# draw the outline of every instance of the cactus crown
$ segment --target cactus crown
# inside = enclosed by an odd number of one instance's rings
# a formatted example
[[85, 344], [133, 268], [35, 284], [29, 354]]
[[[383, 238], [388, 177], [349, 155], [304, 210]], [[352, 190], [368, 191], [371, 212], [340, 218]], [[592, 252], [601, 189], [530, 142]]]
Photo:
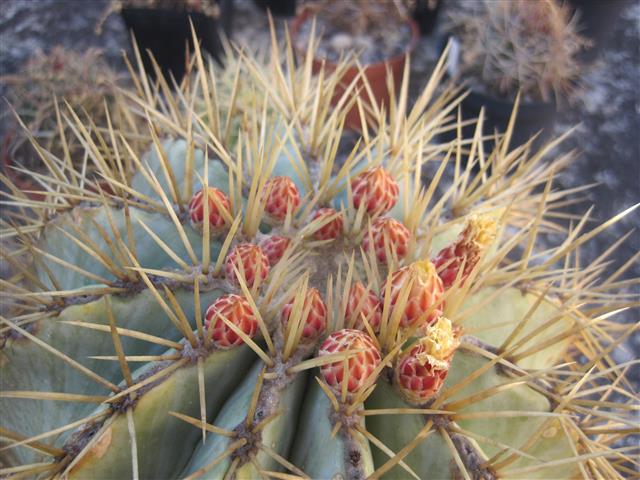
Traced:
[[450, 14], [450, 28], [461, 41], [460, 76], [465, 79], [470, 75], [491, 93], [499, 97], [509, 96], [514, 97], [519, 90], [525, 98], [547, 102], [567, 99], [575, 91], [582, 67], [576, 57], [587, 41], [577, 33], [576, 17], [572, 19], [569, 4], [561, 4], [554, 0], [529, 1], [525, 0], [503, 1], [482, 0], [477, 2], [466, 3], [463, 8]]
[[[18, 245], [2, 254], [16, 274], [4, 281], [2, 392], [0, 396], [2, 473], [36, 477], [117, 478], [399, 478], [454, 478], [620, 476], [631, 468], [631, 448], [616, 443], [634, 428], [628, 414], [634, 397], [625, 378], [626, 366], [614, 364], [609, 353], [633, 331], [611, 318], [638, 300], [618, 291], [629, 282], [618, 280], [629, 264], [600, 282], [612, 249], [580, 270], [578, 248], [616, 219], [586, 232], [587, 215], [567, 230], [556, 219], [570, 192], [551, 190], [554, 173], [574, 158], [571, 153], [547, 162], [544, 157], [556, 142], [535, 153], [530, 143], [508, 153], [509, 132], [485, 158], [480, 137], [439, 144], [435, 135], [446, 128], [459, 101], [451, 88], [436, 95], [434, 87], [444, 74], [444, 58], [412, 108], [407, 106], [408, 74], [388, 113], [367, 106], [377, 128], [364, 128], [359, 140], [341, 156], [342, 127], [350, 107], [366, 108], [349, 93], [333, 98], [346, 66], [312, 75], [313, 48], [296, 65], [290, 44], [280, 48], [274, 36], [270, 62], [265, 65], [245, 53], [227, 63], [233, 75], [217, 74], [196, 49], [192, 70], [174, 93], [161, 77], [156, 84], [134, 73], [135, 91], [126, 92], [133, 113], [146, 118], [147, 130], [88, 129], [72, 109], [66, 117], [102, 178], [89, 178], [30, 139], [51, 172], [37, 179], [47, 188], [43, 200], [30, 200], [6, 178], [5, 203], [14, 207], [3, 221], [3, 235]], [[377, 242], [385, 256], [362, 245], [374, 242], [372, 225], [383, 217], [402, 225], [406, 250], [399, 256], [392, 232], [383, 231]], [[384, 169], [390, 180], [361, 190], [386, 189], [380, 203], [356, 200], [355, 184]], [[566, 232], [566, 242], [541, 249], [536, 246], [540, 234]], [[214, 187], [210, 201], [192, 199]], [[445, 188], [444, 171], [450, 168], [454, 180]], [[341, 227], [316, 235], [339, 219]], [[424, 169], [431, 169], [431, 178], [423, 185]]]

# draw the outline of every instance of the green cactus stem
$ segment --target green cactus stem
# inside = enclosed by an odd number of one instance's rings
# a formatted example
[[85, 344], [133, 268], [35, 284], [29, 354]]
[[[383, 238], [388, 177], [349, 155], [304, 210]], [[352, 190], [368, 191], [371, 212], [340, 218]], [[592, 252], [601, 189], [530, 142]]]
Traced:
[[[588, 265], [581, 265], [579, 249], [630, 210], [588, 231], [589, 213], [566, 226], [558, 213], [576, 190], [554, 190], [553, 177], [574, 155], [551, 156], [560, 138], [534, 152], [530, 143], [509, 152], [510, 129], [491, 152], [482, 152], [481, 118], [474, 138], [437, 143], [438, 132], [461, 128], [452, 114], [459, 102], [455, 89], [435, 89], [444, 74], [444, 57], [412, 108], [408, 106], [408, 74], [388, 115], [372, 107], [358, 142], [344, 154], [339, 148], [345, 116], [357, 99], [348, 92], [331, 108], [331, 101], [345, 67], [312, 75], [313, 48], [295, 63], [291, 45], [279, 46], [274, 36], [270, 62], [261, 62], [246, 52], [231, 62], [231, 72], [221, 72], [196, 52], [192, 68], [176, 92], [136, 74], [135, 90], [123, 93], [130, 103], [130, 115], [146, 120], [148, 135], [115, 130], [111, 125], [89, 130], [72, 110], [63, 116], [102, 178], [87, 177], [31, 140], [49, 166], [49, 174], [37, 177], [47, 190], [42, 200], [31, 200], [5, 177], [3, 236], [17, 246], [1, 253], [14, 272], [2, 282], [0, 428], [0, 475], [15, 478], [315, 478], [621, 478], [635, 469], [637, 448], [621, 442], [637, 430], [632, 416], [637, 398], [625, 377], [629, 364], [616, 364], [611, 354], [636, 328], [618, 321], [620, 311], [638, 306], [638, 297], [625, 292], [637, 279], [622, 279], [633, 259], [607, 278], [608, 258], [624, 238]], [[560, 244], [540, 243], [542, 235], [561, 232]], [[424, 165], [433, 166], [433, 177], [424, 179]]]

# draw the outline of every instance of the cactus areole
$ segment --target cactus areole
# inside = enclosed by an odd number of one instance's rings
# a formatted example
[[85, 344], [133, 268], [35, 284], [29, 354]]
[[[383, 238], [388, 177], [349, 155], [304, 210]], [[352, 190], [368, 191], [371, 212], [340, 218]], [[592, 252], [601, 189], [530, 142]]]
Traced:
[[30, 201], [8, 181], [5, 196], [14, 208], [3, 223], [3, 235], [17, 245], [2, 254], [14, 272], [3, 284], [0, 414], [0, 476], [31, 478], [121, 479], [126, 478], [302, 478], [325, 479], [404, 478], [619, 478], [634, 470], [633, 450], [618, 441], [633, 430], [632, 401], [637, 401], [624, 376], [627, 368], [612, 361], [611, 352], [632, 330], [616, 322], [616, 314], [636, 302], [622, 291], [625, 265], [607, 280], [608, 251], [582, 270], [577, 249], [605, 227], [589, 231], [586, 219], [573, 223], [559, 246], [537, 246], [541, 234], [565, 228], [559, 210], [571, 192], [552, 188], [552, 179], [569, 158], [549, 159], [527, 147], [508, 152], [509, 137], [497, 141], [496, 152], [482, 152], [480, 137], [439, 145], [434, 139], [454, 118], [458, 100], [451, 90], [434, 88], [447, 62], [441, 62], [413, 108], [402, 94], [389, 112], [369, 110], [370, 127], [350, 151], [338, 148], [351, 94], [335, 99], [341, 69], [312, 76], [311, 61], [296, 61], [274, 45], [268, 65], [248, 54], [226, 60], [227, 70], [208, 65], [196, 49], [193, 66], [176, 93], [137, 76], [128, 114], [142, 116], [151, 129], [118, 133], [110, 124], [89, 128], [81, 114], [66, 110], [60, 118], [73, 124], [74, 142], [84, 145], [107, 189], [72, 169], [73, 162], [41, 152], [51, 173], [36, 180], [47, 185], [46, 200]]

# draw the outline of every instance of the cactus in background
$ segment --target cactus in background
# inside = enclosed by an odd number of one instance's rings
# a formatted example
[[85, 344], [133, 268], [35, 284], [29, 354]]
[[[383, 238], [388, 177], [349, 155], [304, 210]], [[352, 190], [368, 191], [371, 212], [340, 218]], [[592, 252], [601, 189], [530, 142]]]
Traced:
[[[105, 127], [110, 121], [116, 129], [137, 132], [141, 124], [123, 104], [118, 89], [127, 82], [111, 68], [100, 50], [92, 48], [80, 53], [56, 45], [48, 52], [37, 51], [20, 69], [16, 75], [0, 75], [0, 81], [6, 88], [6, 94], [12, 108], [5, 108], [2, 113], [8, 132], [2, 140], [5, 173], [15, 179], [17, 184], [23, 180], [22, 188], [38, 191], [43, 189], [33, 172], [47, 173], [46, 163], [30, 145], [29, 136], [34, 135], [42, 147], [59, 158], [72, 163], [79, 172], [86, 168], [93, 174], [93, 163], [84, 158], [84, 147], [72, 133], [72, 124], [60, 121], [66, 113], [64, 105], [69, 104], [85, 121], [88, 128]], [[67, 142], [62, 142], [61, 129]], [[26, 129], [21, 128], [21, 124], [26, 125]]]
[[[271, 63], [264, 65], [247, 55], [235, 64], [236, 75], [217, 75], [196, 50], [194, 69], [175, 93], [138, 75], [128, 96], [133, 111], [149, 120], [148, 149], [138, 151], [127, 131], [87, 130], [76, 115], [67, 116], [108, 188], [42, 149], [52, 167], [44, 200], [28, 200], [8, 179], [3, 236], [15, 238], [20, 247], [3, 255], [16, 274], [3, 284], [0, 473], [15, 477], [128, 478], [524, 478], [619, 477], [634, 469], [633, 448], [619, 443], [635, 429], [630, 413], [636, 400], [625, 377], [628, 365], [616, 365], [609, 353], [634, 330], [613, 319], [620, 310], [638, 305], [637, 299], [620, 291], [634, 281], [619, 280], [630, 263], [599, 281], [615, 246], [585, 268], [579, 268], [579, 248], [617, 219], [586, 232], [587, 215], [565, 230], [557, 218], [571, 191], [551, 190], [554, 175], [573, 155], [544, 161], [555, 142], [534, 153], [529, 144], [507, 153], [510, 131], [487, 159], [476, 141], [438, 144], [434, 136], [446, 126], [458, 103], [454, 90], [433, 93], [444, 72], [442, 59], [412, 109], [407, 106], [408, 74], [387, 119], [383, 111], [370, 112], [378, 121], [344, 157], [338, 154], [345, 114], [357, 100], [348, 90], [333, 109], [329, 107], [342, 70], [311, 75], [312, 48], [295, 66], [290, 46], [280, 50], [274, 38]], [[567, 239], [557, 246], [537, 247], [538, 237], [547, 232], [564, 232]], [[441, 197], [436, 193], [449, 166], [454, 180]], [[437, 165], [434, 176], [423, 186], [424, 163]]]
[[578, 85], [583, 68], [577, 58], [578, 54], [588, 41], [580, 35], [577, 20], [569, 4], [555, 0], [543, 0], [535, 1], [523, 0], [501, 1], [481, 0], [462, 3], [459, 8], [450, 13], [450, 29], [459, 38], [461, 45], [460, 74], [463, 79], [473, 79], [475, 89], [482, 89], [501, 98], [505, 97], [514, 98], [519, 91], [528, 100], [560, 103], [572, 97]]

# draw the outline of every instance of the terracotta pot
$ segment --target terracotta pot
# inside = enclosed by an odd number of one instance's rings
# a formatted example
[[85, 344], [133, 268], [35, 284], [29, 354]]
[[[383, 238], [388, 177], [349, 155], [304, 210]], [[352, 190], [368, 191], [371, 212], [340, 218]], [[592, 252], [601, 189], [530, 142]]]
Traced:
[[[387, 69], [393, 76], [395, 90], [392, 94], [397, 95], [401, 83], [407, 57], [415, 47], [420, 37], [419, 28], [413, 20], [405, 19], [411, 30], [411, 39], [404, 52], [385, 61], [364, 66], [364, 75], [371, 88], [377, 107], [385, 106], [387, 112], [390, 101], [390, 93], [387, 87]], [[336, 104], [344, 92], [354, 81], [359, 73], [358, 68], [354, 66], [347, 69], [342, 78], [342, 82], [336, 89], [332, 104]], [[297, 39], [300, 28], [311, 17], [311, 11], [307, 9], [303, 11], [291, 21], [291, 35], [299, 55], [303, 56], [305, 52], [302, 48], [298, 52]], [[360, 131], [362, 124], [357, 106], [355, 104], [347, 114], [345, 124], [348, 129]], [[312, 65], [314, 73], [318, 73], [323, 66], [327, 73], [334, 71], [337, 65], [322, 58], [314, 58]], [[369, 95], [364, 89], [364, 83], [361, 79], [357, 81], [356, 88], [364, 105], [370, 104]]]

